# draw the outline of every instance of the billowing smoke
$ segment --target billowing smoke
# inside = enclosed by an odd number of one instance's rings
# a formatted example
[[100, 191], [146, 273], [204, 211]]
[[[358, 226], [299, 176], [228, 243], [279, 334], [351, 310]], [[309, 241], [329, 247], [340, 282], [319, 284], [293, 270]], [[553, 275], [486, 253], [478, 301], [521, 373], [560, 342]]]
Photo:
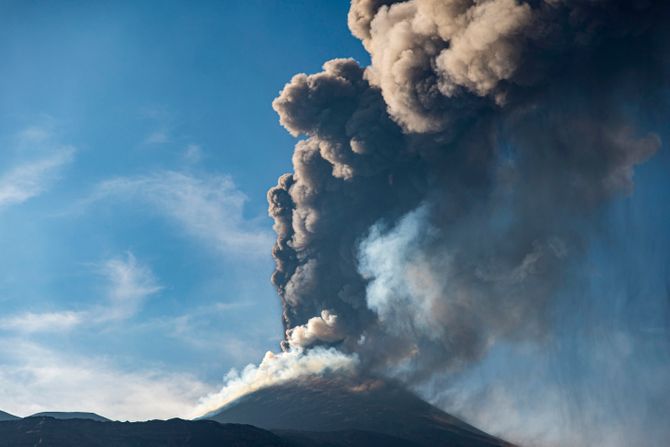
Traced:
[[349, 58], [326, 61], [320, 74], [296, 74], [273, 103], [283, 126], [299, 140], [293, 156], [294, 173], [285, 174], [267, 195], [278, 238], [272, 251], [277, 265], [272, 280], [282, 298], [286, 354], [331, 348], [357, 358], [357, 367], [365, 373], [390, 375], [415, 388], [473, 367], [498, 343], [542, 342], [552, 336], [561, 294], [587, 250], [588, 239], [608, 203], [633, 192], [633, 170], [657, 152], [661, 140], [644, 116], [666, 110], [670, 3], [650, 0], [352, 0], [348, 26], [370, 54], [371, 66], [363, 67]]
[[198, 417], [215, 411], [235, 400], [245, 395], [266, 387], [299, 381], [303, 379], [326, 374], [334, 374], [346, 380], [352, 379], [357, 376], [358, 362], [357, 357], [344, 354], [333, 348], [325, 348], [317, 347], [307, 352], [297, 349], [277, 354], [268, 351], [259, 365], [248, 365], [241, 371], [233, 369], [226, 375], [224, 387], [219, 391], [202, 398], [192, 411], [192, 417]]
[[636, 108], [645, 107], [665, 85], [663, 25], [667, 8], [648, 2], [411, 0], [403, 2], [353, 1], [348, 25], [370, 53], [372, 64], [364, 69], [351, 59], [327, 61], [321, 74], [295, 76], [273, 103], [283, 125], [294, 135], [308, 137], [297, 144], [293, 159], [294, 173], [283, 176], [268, 195], [278, 237], [274, 250], [277, 266], [273, 280], [282, 298], [288, 345], [338, 344], [344, 352], [359, 352], [371, 368], [403, 364], [404, 374], [422, 379], [443, 368], [477, 360], [497, 338], [540, 337], [547, 331], [548, 308], [571, 262], [582, 251], [582, 234], [603, 203], [615, 195], [632, 192], [633, 167], [650, 157], [659, 148], [660, 138], [636, 122]]

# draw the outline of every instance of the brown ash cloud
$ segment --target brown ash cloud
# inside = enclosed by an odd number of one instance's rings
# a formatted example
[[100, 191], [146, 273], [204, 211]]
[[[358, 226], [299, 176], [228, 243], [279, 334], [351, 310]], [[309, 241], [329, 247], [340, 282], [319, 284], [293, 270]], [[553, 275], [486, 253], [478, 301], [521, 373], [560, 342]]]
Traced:
[[639, 111], [665, 107], [660, 98], [667, 92], [668, 5], [659, 1], [623, 1], [411, 0], [405, 1], [353, 0], [348, 25], [370, 54], [371, 64], [367, 68], [350, 59], [328, 60], [320, 74], [296, 74], [273, 103], [284, 128], [300, 139], [295, 148], [292, 173], [284, 175], [267, 194], [278, 237], [273, 252], [277, 266], [272, 279], [282, 299], [286, 349], [330, 346], [359, 356], [362, 367], [418, 384], [444, 371], [459, 370], [480, 359], [497, 340], [541, 339], [551, 332], [551, 309], [561, 284], [569, 280], [569, 267], [583, 254], [584, 238], [604, 206], [615, 197], [633, 192], [633, 168], [651, 157], [660, 146], [660, 138], [639, 119]]

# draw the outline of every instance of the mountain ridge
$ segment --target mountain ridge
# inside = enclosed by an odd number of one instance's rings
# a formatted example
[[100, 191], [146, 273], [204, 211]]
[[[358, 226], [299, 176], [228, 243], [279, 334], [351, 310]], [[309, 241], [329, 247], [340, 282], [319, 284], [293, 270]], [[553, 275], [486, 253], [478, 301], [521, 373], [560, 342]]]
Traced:
[[14, 415], [0, 410], [0, 421], [8, 421], [20, 419], [20, 417]]
[[293, 445], [267, 430], [239, 424], [221, 424], [211, 421], [189, 421], [178, 419], [145, 421], [141, 422], [99, 421], [87, 419], [56, 419], [52, 417], [31, 417], [17, 420], [0, 422], [0, 447], [33, 447], [38, 444], [53, 447], [73, 447], [77, 446], [98, 447], [138, 446], [147, 447], [219, 447], [223, 445], [229, 445], [237, 447], [294, 447]]
[[95, 413], [91, 412], [77, 412], [55, 411], [46, 411], [44, 412], [39, 412], [26, 417], [28, 418], [37, 417], [50, 417], [56, 419], [85, 419], [98, 421], [103, 422], [107, 422], [112, 420], [105, 417]]

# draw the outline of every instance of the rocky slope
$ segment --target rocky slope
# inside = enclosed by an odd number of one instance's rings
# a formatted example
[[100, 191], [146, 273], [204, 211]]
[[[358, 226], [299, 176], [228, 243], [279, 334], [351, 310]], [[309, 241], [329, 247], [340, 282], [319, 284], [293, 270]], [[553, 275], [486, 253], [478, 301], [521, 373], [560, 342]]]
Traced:
[[296, 442], [307, 437], [313, 440], [331, 442], [345, 435], [351, 438], [360, 437], [362, 433], [389, 436], [388, 442], [381, 445], [391, 445], [391, 438], [405, 443], [397, 445], [472, 447], [507, 446], [511, 445], [483, 432], [435, 407], [396, 384], [374, 380], [358, 383], [354, 385], [337, 380], [319, 379], [285, 384], [262, 389], [247, 395], [206, 416], [206, 418], [224, 423], [244, 423], [282, 433]]

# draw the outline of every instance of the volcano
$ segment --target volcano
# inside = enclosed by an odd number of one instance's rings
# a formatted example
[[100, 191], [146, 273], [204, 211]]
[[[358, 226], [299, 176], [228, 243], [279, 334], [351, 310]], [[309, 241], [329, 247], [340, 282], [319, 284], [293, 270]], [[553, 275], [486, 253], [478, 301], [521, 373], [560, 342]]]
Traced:
[[379, 380], [369, 380], [354, 383], [346, 382], [340, 379], [310, 379], [281, 384], [260, 389], [244, 396], [203, 417], [222, 423], [247, 424], [269, 430], [299, 445], [302, 439], [305, 446], [315, 441], [328, 445], [373, 445], [474, 447], [509, 446], [513, 445], [488, 434], [441, 410], [425, 401], [396, 383]]

